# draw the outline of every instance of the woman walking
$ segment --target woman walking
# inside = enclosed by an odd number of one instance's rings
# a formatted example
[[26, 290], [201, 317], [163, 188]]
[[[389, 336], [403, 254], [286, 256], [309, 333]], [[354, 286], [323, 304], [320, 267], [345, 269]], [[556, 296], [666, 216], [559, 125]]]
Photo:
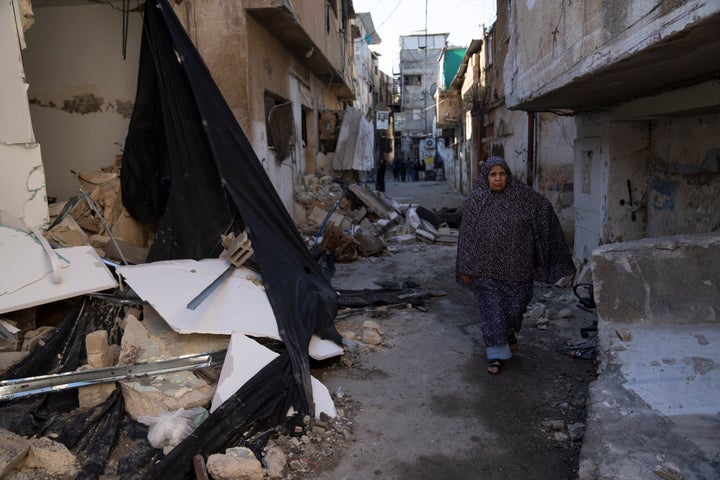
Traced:
[[544, 197], [513, 177], [506, 162], [500, 157], [492, 157], [485, 162], [476, 186], [464, 204], [458, 242], [456, 273], [458, 282], [474, 289], [479, 305], [483, 336], [488, 360], [487, 372], [497, 375], [518, 346], [516, 332], [520, 331], [524, 314], [533, 294], [533, 281], [552, 283], [575, 273], [575, 266], [557, 217], [550, 202]]

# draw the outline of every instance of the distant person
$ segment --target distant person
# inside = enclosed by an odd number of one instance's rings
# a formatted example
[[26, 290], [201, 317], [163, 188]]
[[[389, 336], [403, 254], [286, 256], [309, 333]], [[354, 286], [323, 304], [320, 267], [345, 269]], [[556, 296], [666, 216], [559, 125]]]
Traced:
[[502, 157], [490, 157], [483, 166], [477, 184], [464, 203], [457, 249], [456, 276], [460, 283], [473, 289], [479, 303], [482, 332], [488, 361], [487, 372], [497, 375], [518, 347], [516, 333], [520, 330], [524, 314], [533, 296], [533, 281], [552, 283], [575, 273], [575, 266], [558, 219], [551, 204], [546, 198], [512, 176], [507, 164]]
[[436, 177], [434, 178], [437, 180], [443, 180], [444, 176], [444, 163], [442, 157], [437, 150], [434, 157], [434, 164], [433, 168], [435, 172]]
[[396, 158], [393, 162], [392, 164], [393, 180], [396, 181], [400, 181], [400, 163], [398, 158]]

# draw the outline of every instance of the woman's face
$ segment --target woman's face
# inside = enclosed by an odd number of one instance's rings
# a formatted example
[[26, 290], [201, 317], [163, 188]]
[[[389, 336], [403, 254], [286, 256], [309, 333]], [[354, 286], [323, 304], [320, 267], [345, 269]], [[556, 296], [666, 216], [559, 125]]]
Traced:
[[489, 184], [491, 191], [501, 191], [505, 189], [507, 180], [507, 174], [505, 170], [502, 166], [496, 165], [489, 171], [488, 178]]

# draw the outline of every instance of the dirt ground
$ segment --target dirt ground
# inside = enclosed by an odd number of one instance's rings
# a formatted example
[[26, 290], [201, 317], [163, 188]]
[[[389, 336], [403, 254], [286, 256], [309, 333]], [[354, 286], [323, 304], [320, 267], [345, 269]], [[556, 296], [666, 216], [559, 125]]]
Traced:
[[[307, 459], [302, 469], [290, 470], [286, 478], [311, 478], [321, 480], [386, 478], [391, 479], [576, 479], [589, 381], [593, 380], [593, 361], [558, 352], [589, 341], [581, 336], [581, 327], [591, 327], [596, 316], [581, 307], [571, 289], [537, 284], [533, 304], [537, 304], [518, 336], [520, 348], [498, 376], [488, 375], [476, 302], [471, 292], [455, 283], [455, 246], [419, 243], [389, 245], [388, 254], [338, 265], [332, 283], [338, 289], [379, 288], [378, 284], [412, 282], [419, 285], [418, 291], [434, 292], [419, 308], [407, 305], [350, 309], [339, 313], [338, 331], [357, 340], [343, 358], [316, 365], [312, 372], [335, 396], [342, 424], [349, 432], [333, 443], [319, 439], [288, 453]], [[387, 195], [397, 201], [422, 205], [430, 210], [458, 206], [463, 198], [440, 182], [397, 183], [389, 181]], [[372, 346], [362, 342], [364, 322], [371, 320], [380, 327], [381, 344]]]

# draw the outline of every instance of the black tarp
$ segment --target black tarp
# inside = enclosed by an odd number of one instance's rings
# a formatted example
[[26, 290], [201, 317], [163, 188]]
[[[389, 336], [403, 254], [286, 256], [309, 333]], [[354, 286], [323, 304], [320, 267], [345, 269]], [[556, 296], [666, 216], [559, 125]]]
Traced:
[[[146, 2], [136, 105], [129, 128], [122, 164], [123, 201], [129, 212], [141, 220], [157, 222], [158, 230], [148, 260], [216, 257], [219, 251], [220, 234], [247, 227], [255, 254], [255, 258], [287, 352], [261, 372], [231, 399], [236, 411], [249, 406], [260, 412], [256, 398], [269, 399], [267, 392], [274, 392], [280, 406], [292, 405], [299, 417], [314, 415], [309, 367], [308, 346], [313, 333], [341, 344], [341, 339], [334, 326], [337, 309], [337, 294], [308, 250], [264, 169], [197, 51], [166, 0], [150, 0]], [[203, 432], [215, 437], [211, 424], [226, 429], [242, 427], [221, 421], [220, 415], [235, 415], [243, 425], [265, 423], [267, 418], [256, 419], [252, 415], [220, 408], [206, 420], [207, 427], [173, 450], [172, 455], [155, 467], [153, 478], [171, 478], [170, 469], [178, 475], [188, 473], [176, 471], [179, 458], [190, 468], [194, 445], [202, 445], [204, 453], [211, 453], [209, 446], [217, 444], [216, 438], [202, 438]], [[266, 406], [264, 410], [276, 415], [278, 409]], [[234, 436], [227, 432], [226, 440]]]

